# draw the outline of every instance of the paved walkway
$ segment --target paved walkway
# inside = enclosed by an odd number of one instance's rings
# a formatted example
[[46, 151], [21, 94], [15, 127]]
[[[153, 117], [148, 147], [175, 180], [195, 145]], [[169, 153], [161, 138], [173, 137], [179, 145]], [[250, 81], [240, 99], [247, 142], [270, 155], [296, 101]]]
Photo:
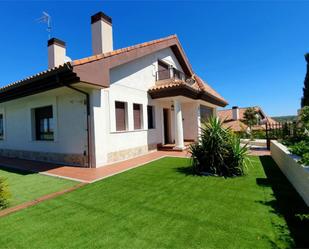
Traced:
[[175, 151], [156, 151], [135, 158], [112, 164], [103, 167], [97, 168], [86, 168], [60, 165], [48, 163], [31, 161], [29, 160], [16, 159], [0, 157], [0, 166], [12, 168], [29, 171], [46, 175], [54, 176], [67, 179], [75, 180], [80, 182], [89, 183], [97, 181], [105, 178], [128, 170], [158, 159], [164, 157], [168, 156], [183, 157], [189, 157], [189, 153], [186, 151], [181, 152]]
[[[85, 183], [91, 183], [108, 177], [140, 166], [150, 162], [167, 156], [182, 157], [190, 157], [190, 154], [186, 151], [156, 151], [138, 157], [106, 166], [98, 168], [85, 168], [69, 166], [66, 166], [48, 163], [25, 160], [0, 157], [0, 166], [12, 168], [29, 171], [42, 174], [68, 179], [74, 180]], [[266, 155], [270, 155], [270, 152], [264, 149], [260, 148], [251, 150], [251, 154], [257, 156]]]

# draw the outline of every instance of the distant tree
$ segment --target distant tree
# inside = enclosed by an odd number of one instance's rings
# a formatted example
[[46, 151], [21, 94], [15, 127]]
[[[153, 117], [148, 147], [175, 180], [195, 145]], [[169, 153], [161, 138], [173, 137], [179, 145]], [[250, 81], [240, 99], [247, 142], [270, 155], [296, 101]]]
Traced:
[[309, 129], [309, 106], [306, 106], [302, 108], [300, 112], [300, 121], [303, 127], [307, 129], [308, 131]]
[[248, 107], [244, 113], [244, 122], [249, 128], [251, 132], [252, 130], [252, 126], [256, 125], [257, 124], [259, 119], [258, 117], [258, 113], [256, 109], [252, 107], [249, 108]]
[[305, 59], [307, 63], [307, 72], [305, 78], [303, 90], [303, 96], [301, 100], [301, 107], [308, 106], [309, 106], [309, 53], [306, 53], [305, 55]]

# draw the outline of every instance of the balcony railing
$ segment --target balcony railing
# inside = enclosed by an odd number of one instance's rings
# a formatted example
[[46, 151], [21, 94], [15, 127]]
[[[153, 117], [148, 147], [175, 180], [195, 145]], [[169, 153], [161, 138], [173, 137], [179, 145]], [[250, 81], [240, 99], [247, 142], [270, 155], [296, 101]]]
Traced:
[[175, 79], [179, 80], [188, 81], [189, 79], [192, 80], [192, 78], [186, 75], [182, 72], [176, 69], [171, 67], [172, 68], [157, 71], [156, 74], [156, 81], [170, 79]]

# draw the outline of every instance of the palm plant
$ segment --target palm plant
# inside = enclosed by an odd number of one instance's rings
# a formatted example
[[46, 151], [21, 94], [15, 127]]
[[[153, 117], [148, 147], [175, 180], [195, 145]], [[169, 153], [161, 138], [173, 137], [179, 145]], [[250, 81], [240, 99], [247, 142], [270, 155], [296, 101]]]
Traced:
[[248, 157], [248, 145], [242, 145], [239, 137], [233, 134], [230, 139], [231, 139], [230, 144], [230, 150], [229, 159], [228, 159], [232, 174], [235, 175], [244, 175], [250, 161]]
[[231, 130], [222, 126], [222, 122], [216, 117], [212, 117], [205, 123], [201, 129], [201, 135], [199, 141], [190, 146], [190, 150], [192, 161], [192, 165], [195, 172], [199, 174], [213, 174], [223, 176], [244, 175], [244, 169], [245, 161], [247, 154], [247, 148], [241, 146], [239, 139], [234, 136]]

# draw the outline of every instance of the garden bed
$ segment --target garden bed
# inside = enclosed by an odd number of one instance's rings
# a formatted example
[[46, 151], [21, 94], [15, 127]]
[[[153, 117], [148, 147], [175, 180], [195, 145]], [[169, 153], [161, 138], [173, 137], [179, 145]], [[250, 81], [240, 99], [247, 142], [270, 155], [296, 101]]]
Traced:
[[281, 170], [289, 180], [308, 206], [309, 206], [309, 166], [305, 166], [298, 163], [299, 157], [290, 153], [287, 147], [277, 141], [271, 141], [271, 147], [270, 145], [271, 153], [272, 157], [277, 164]]

